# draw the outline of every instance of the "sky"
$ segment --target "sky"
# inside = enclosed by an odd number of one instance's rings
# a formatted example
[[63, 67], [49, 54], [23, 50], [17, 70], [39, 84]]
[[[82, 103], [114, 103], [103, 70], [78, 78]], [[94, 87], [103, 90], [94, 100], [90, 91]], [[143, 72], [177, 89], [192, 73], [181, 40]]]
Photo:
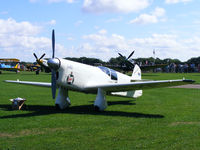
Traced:
[[52, 57], [51, 39], [52, 29], [55, 29], [56, 49], [55, 55], [59, 58], [70, 57], [92, 57], [101, 59], [107, 61], [112, 57], [118, 57], [118, 53], [128, 56], [134, 49], [135, 52], [132, 58], [147, 57], [153, 57], [153, 51], [155, 51], [155, 56], [161, 59], [170, 58], [174, 59], [176, 58], [182, 61], [186, 61], [192, 57], [200, 57], [200, 0], [14, 0], [0, 0], [0, 58], [17, 58], [23, 61], [27, 61], [31, 62], [36, 61], [32, 53], [36, 53], [39, 58], [45, 52], [47, 58]]

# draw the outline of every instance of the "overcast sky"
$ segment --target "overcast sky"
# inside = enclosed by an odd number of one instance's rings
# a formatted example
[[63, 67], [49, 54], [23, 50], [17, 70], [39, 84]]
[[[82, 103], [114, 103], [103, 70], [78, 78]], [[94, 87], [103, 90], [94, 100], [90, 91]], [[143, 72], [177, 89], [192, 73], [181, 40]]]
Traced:
[[200, 56], [200, 0], [0, 0], [0, 58], [18, 58], [22, 61], [34, 61], [33, 51], [39, 56], [46, 52], [46, 57], [51, 57], [51, 35], [52, 29], [55, 29], [56, 41], [56, 57], [79, 57], [83, 56], [99, 58], [106, 61], [112, 57], [117, 57], [119, 52], [125, 55], [129, 55], [134, 49], [136, 51], [132, 58], [145, 57], [152, 57], [154, 48], [156, 57], [163, 58], [176, 58], [185, 61], [192, 57], [196, 57]]

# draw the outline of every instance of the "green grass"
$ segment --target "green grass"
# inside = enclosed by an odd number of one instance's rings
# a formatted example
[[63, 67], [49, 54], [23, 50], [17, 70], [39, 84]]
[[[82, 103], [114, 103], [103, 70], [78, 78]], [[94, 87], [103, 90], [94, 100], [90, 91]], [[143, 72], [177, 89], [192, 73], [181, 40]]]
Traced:
[[[85, 94], [74, 92], [69, 93], [72, 104], [70, 108], [64, 111], [58, 111], [54, 109], [54, 101], [51, 97], [51, 89], [45, 88], [7, 83], [3, 82], [3, 80], [11, 79], [14, 80], [18, 79], [22, 80], [39, 81], [50, 81], [50, 74], [41, 74], [36, 76], [34, 73], [24, 72], [17, 74], [10, 72], [4, 72], [0, 76], [0, 150], [5, 149], [16, 149], [23, 150], [31, 149], [35, 150], [42, 149], [57, 149], [94, 150], [101, 149], [108, 150], [112, 149], [116, 150], [151, 149], [153, 150], [158, 149], [199, 149], [200, 145], [199, 139], [200, 139], [200, 89], [190, 89], [166, 88], [154, 89], [143, 91], [143, 96], [137, 99], [133, 100], [129, 98], [113, 97], [107, 96], [107, 100], [109, 105], [105, 112], [97, 112], [93, 111], [93, 102], [96, 95]], [[142, 78], [151, 79], [179, 79], [183, 77], [195, 80], [200, 84], [200, 74], [183, 74], [145, 73]], [[19, 111], [15, 110], [11, 110], [11, 103], [8, 99], [17, 97], [23, 97], [27, 99], [28, 110]]]

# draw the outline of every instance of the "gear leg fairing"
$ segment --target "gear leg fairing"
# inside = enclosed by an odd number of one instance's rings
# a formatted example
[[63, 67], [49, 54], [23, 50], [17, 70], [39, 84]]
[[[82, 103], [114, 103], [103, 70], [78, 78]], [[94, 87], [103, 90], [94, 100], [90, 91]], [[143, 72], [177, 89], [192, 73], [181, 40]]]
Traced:
[[70, 100], [68, 96], [68, 90], [60, 87], [59, 90], [58, 95], [56, 99], [55, 105], [59, 107], [60, 109], [64, 109], [68, 107], [69, 107], [70, 103], [71, 104]]
[[104, 91], [100, 88], [98, 88], [98, 90], [95, 102], [94, 103], [95, 108], [99, 110], [100, 111], [102, 111], [107, 108], [107, 104], [105, 96], [106, 96], [106, 92]]

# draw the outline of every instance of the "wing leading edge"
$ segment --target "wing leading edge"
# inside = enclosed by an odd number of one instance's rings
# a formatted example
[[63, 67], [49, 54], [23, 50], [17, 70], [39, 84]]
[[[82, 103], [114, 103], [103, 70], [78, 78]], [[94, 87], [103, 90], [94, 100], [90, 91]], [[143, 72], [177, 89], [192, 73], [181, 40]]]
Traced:
[[191, 84], [195, 82], [196, 81], [190, 80], [162, 80], [158, 81], [148, 81], [138, 82], [134, 82], [123, 84], [116, 83], [110, 84], [99, 85], [95, 85], [84, 87], [89, 91], [93, 91], [97, 89], [97, 88], [101, 88], [106, 91], [109, 92], [121, 92], [126, 91], [139, 90], [148, 89], [164, 87], [174, 86], [178, 85]]
[[22, 81], [16, 80], [18, 81], [9, 80], [5, 80], [5, 82], [13, 83], [24, 84], [38, 86], [47, 87], [51, 87], [51, 83], [43, 82], [34, 82], [26, 81]]

